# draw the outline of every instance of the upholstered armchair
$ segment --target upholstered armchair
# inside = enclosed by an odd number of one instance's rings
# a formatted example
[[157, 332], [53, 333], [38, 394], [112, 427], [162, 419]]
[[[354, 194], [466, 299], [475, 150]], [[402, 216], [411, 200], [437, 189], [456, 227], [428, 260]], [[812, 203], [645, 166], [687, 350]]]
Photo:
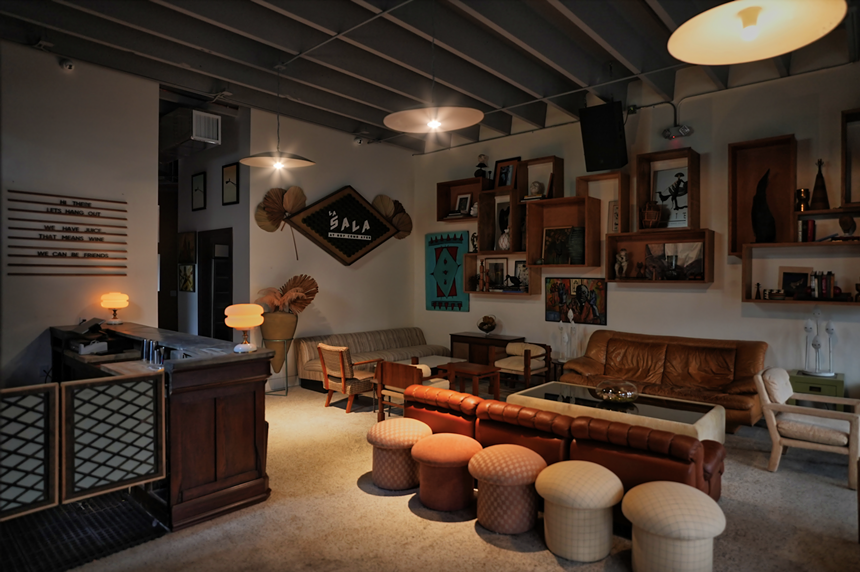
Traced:
[[517, 375], [525, 377], [526, 388], [530, 387], [531, 376], [541, 374], [545, 382], [549, 381], [549, 361], [551, 357], [551, 347], [546, 344], [516, 342], [507, 344], [505, 351], [508, 356], [495, 361], [495, 366], [501, 369], [501, 374]]
[[[776, 472], [782, 455], [787, 447], [795, 447], [839, 453], [849, 456], [848, 471], [849, 488], [857, 490], [858, 466], [858, 448], [860, 444], [860, 399], [794, 393], [786, 370], [779, 368], [769, 368], [755, 375], [754, 380], [762, 405], [763, 412], [773, 444], [768, 470]], [[845, 406], [845, 412], [786, 404], [789, 399], [841, 405]]]
[[336, 347], [320, 343], [317, 347], [323, 371], [323, 384], [328, 393], [324, 407], [329, 406], [335, 390], [348, 396], [346, 413], [350, 413], [354, 399], [357, 394], [373, 391], [374, 387], [373, 382], [376, 375], [375, 371], [354, 368], [356, 366], [382, 362], [382, 358], [356, 362], [352, 362], [349, 347]]
[[411, 365], [384, 361], [377, 366], [376, 393], [379, 404], [378, 421], [383, 421], [385, 417], [384, 410], [386, 406], [398, 408], [402, 408], [405, 389], [411, 385], [426, 385], [446, 389], [450, 386], [447, 379], [436, 378], [431, 375], [431, 370], [428, 366], [421, 364], [415, 364]]

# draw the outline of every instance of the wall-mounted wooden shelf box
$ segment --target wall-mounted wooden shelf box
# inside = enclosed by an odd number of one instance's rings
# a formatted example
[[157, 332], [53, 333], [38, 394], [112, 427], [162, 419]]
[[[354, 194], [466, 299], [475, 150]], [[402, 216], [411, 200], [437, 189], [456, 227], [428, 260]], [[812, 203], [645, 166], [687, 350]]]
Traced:
[[[754, 299], [755, 286], [753, 282], [753, 264], [754, 258], [796, 258], [798, 254], [805, 254], [810, 258], [818, 258], [827, 255], [835, 255], [858, 258], [858, 271], [850, 275], [854, 276], [860, 273], [860, 242], [856, 241], [848, 242], [798, 242], [755, 244], [744, 244], [742, 252], [742, 301], [760, 304], [816, 304], [821, 303], [828, 306], [837, 305], [853, 306], [860, 308], [860, 303], [851, 301], [837, 301], [816, 299], [800, 300], [789, 299], [781, 300], [774, 300]], [[854, 282], [850, 284], [842, 284], [844, 292], [850, 293]]]
[[[549, 267], [600, 267], [600, 200], [592, 197], [583, 197], [577, 196], [527, 202], [527, 246], [526, 257], [528, 266]], [[548, 228], [564, 228], [585, 227], [585, 264], [546, 264], [538, 265], [536, 261], [543, 258], [544, 230]]]
[[523, 195], [528, 195], [530, 185], [534, 180], [543, 183], [546, 198], [559, 198], [564, 197], [564, 159], [554, 156], [549, 156], [519, 162], [517, 170], [517, 187], [521, 190]]
[[[614, 171], [609, 173], [581, 176], [576, 178], [576, 196], [583, 197], [589, 196], [589, 183], [611, 180], [617, 181], [618, 200], [619, 208], [619, 228], [618, 232], [625, 233], [630, 231], [630, 207], [629, 176], [619, 171]], [[611, 232], [608, 228], [606, 232]]]
[[[541, 272], [540, 268], [534, 267], [529, 267], [529, 287], [527, 291], [515, 292], [517, 291], [500, 292], [478, 291], [470, 284], [470, 277], [478, 275], [479, 269], [479, 260], [483, 259], [506, 256], [506, 253], [500, 253], [496, 256], [492, 253], [486, 255], [475, 253], [467, 253], [464, 258], [464, 288], [467, 293], [472, 294], [496, 296], [521, 297], [540, 295], [542, 291], [542, 285]], [[509, 270], [512, 275], [511, 261], [509, 259]]]
[[[607, 234], [605, 254], [607, 282], [651, 284], [655, 285], [678, 284], [712, 283], [714, 279], [714, 231], [710, 229], [667, 230], [661, 232], [655, 231], [644, 233], [629, 233]], [[647, 265], [647, 258], [646, 247], [650, 244], [676, 244], [679, 243], [702, 243], [702, 271], [703, 279], [691, 280], [655, 279], [637, 278], [637, 263], [643, 263], [643, 272]], [[625, 278], [617, 278], [615, 274], [616, 255], [623, 247], [628, 253], [628, 264]]]
[[687, 191], [685, 196], [687, 216], [686, 227], [666, 227], [642, 228], [641, 223], [637, 225], [639, 232], [661, 232], [665, 231], [680, 232], [691, 229], [698, 229], [700, 225], [700, 155], [691, 148], [687, 147], [665, 151], [640, 154], [636, 158], [637, 180], [636, 189], [637, 209], [641, 209], [647, 201], [654, 201], [656, 197], [661, 199], [661, 203], [668, 200], [667, 196], [660, 197], [657, 193], [665, 193], [670, 196], [669, 189], [664, 185], [660, 188], [654, 189], [655, 181], [661, 180], [659, 176], [654, 175], [659, 171], [668, 172], [671, 180], [671, 174], [678, 168], [685, 166], [687, 170]]
[[467, 221], [474, 221], [477, 217], [467, 215], [463, 217], [453, 218], [445, 218], [452, 212], [457, 211], [457, 205], [458, 197], [467, 194], [471, 196], [470, 205], [479, 200], [480, 192], [488, 189], [492, 187], [492, 181], [484, 177], [475, 177], [471, 178], [437, 183], [437, 221], [442, 222]]
[[[523, 252], [522, 245], [522, 222], [524, 215], [525, 205], [520, 202], [522, 191], [516, 187], [512, 189], [482, 191], [479, 196], [478, 217], [478, 246], [479, 254], [489, 256], [495, 254], [503, 255]], [[510, 249], [500, 250], [498, 246], [498, 238], [496, 232], [498, 224], [496, 202], [497, 197], [509, 202], [510, 210], [508, 220], [510, 231]]]

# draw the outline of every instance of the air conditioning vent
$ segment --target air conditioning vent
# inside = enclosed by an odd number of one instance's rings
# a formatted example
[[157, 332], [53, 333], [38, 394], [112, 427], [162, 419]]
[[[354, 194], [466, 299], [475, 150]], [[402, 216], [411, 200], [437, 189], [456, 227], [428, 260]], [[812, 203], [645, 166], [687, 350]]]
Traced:
[[221, 141], [220, 135], [221, 117], [217, 115], [205, 113], [197, 110], [193, 110], [193, 132], [191, 136], [192, 140], [202, 141], [217, 145], [220, 145]]
[[221, 144], [221, 117], [189, 108], [179, 108], [161, 117], [159, 127], [159, 150], [162, 161], [185, 157], [195, 153]]

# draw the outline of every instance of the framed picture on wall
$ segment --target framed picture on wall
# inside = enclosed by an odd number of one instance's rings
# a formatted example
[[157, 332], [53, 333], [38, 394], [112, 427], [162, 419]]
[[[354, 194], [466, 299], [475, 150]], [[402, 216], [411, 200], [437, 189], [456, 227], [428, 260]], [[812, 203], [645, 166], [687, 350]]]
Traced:
[[181, 264], [192, 264], [196, 263], [196, 232], [194, 231], [189, 232], [179, 233], [177, 244], [177, 262]]
[[798, 292], [805, 292], [806, 288], [810, 285], [810, 276], [814, 269], [810, 267], [788, 267], [780, 266], [778, 270], [779, 271], [778, 288], [783, 290], [787, 298], [793, 297]]
[[222, 205], [230, 205], [239, 203], [239, 162], [222, 166]]
[[195, 292], [195, 264], [179, 264], [178, 267], [179, 289], [180, 292]]
[[206, 172], [201, 172], [192, 176], [191, 183], [191, 199], [192, 211], [203, 210], [206, 208]]
[[485, 260], [486, 264], [489, 286], [492, 289], [502, 289], [507, 275], [507, 266], [508, 262], [507, 258], [489, 258]]

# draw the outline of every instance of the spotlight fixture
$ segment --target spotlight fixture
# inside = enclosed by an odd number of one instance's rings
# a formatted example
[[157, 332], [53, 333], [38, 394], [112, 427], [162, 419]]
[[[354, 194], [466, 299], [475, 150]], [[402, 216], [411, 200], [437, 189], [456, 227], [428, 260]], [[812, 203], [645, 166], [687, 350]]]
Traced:
[[668, 50], [673, 57], [684, 62], [701, 65], [728, 65], [757, 61], [775, 57], [801, 48], [827, 35], [842, 21], [847, 12], [846, 0], [735, 0], [708, 10], [692, 18], [677, 28], [668, 40]]
[[674, 139], [680, 137], [685, 137], [690, 135], [693, 133], [693, 129], [687, 125], [681, 125], [664, 129], [662, 132], [663, 137], [667, 139]]

